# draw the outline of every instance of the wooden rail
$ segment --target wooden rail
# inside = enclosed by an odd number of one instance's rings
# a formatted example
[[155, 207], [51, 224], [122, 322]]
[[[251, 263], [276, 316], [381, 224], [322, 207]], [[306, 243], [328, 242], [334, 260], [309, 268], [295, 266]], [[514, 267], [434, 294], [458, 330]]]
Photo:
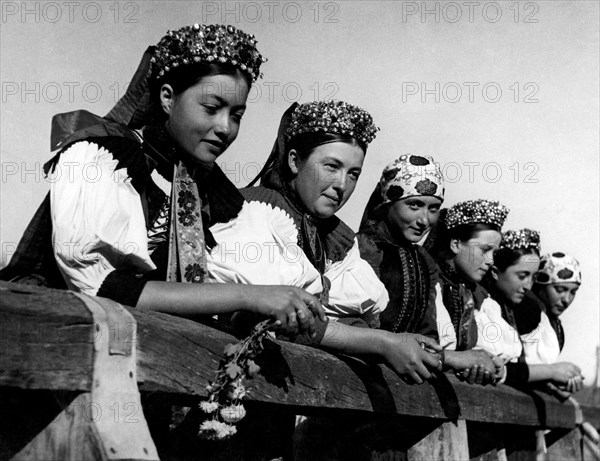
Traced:
[[[224, 346], [236, 340], [231, 336], [200, 323], [163, 314], [125, 308], [109, 300], [87, 297], [64, 291], [0, 282], [0, 459], [28, 459], [155, 460], [159, 457], [141, 408], [141, 396], [159, 396], [179, 405], [193, 405], [206, 394], [205, 387], [216, 371]], [[440, 374], [428, 384], [410, 387], [385, 367], [346, 357], [339, 357], [313, 348], [287, 343], [271, 343], [261, 358], [261, 375], [247, 383], [251, 391], [247, 399], [252, 408], [274, 408], [284, 413], [335, 418], [370, 418], [424, 429], [402, 456], [414, 459], [582, 459], [576, 408], [569, 402], [561, 403], [553, 397], [538, 391], [521, 391], [506, 386], [486, 387], [459, 382], [454, 376]], [[600, 428], [600, 408], [582, 407], [583, 417]], [[535, 431], [542, 428], [551, 429], [546, 455], [541, 451]], [[390, 460], [398, 455], [386, 453], [376, 455]]]

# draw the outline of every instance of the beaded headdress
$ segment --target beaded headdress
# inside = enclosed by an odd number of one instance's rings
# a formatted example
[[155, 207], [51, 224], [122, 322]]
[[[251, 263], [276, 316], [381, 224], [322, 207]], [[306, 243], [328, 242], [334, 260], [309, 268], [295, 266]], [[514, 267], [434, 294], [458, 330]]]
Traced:
[[539, 232], [526, 228], [518, 230], [509, 230], [503, 233], [500, 249], [508, 249], [512, 250], [523, 249], [523, 250], [534, 249], [539, 253], [541, 248], [540, 245], [540, 236]]
[[451, 207], [448, 211], [445, 218], [445, 224], [448, 229], [452, 229], [461, 225], [474, 224], [488, 224], [495, 225], [501, 228], [505, 221], [509, 211], [507, 207], [496, 201], [490, 201], [482, 199], [477, 199], [458, 203]]
[[561, 252], [556, 252], [551, 254], [547, 254], [542, 257], [538, 271], [534, 276], [534, 282], [540, 284], [566, 283], [571, 282], [581, 284], [582, 278], [579, 262], [573, 257]]
[[231, 64], [250, 76], [253, 83], [261, 76], [260, 71], [260, 65], [267, 60], [258, 52], [254, 35], [247, 34], [231, 25], [203, 25], [195, 24], [191, 26], [186, 26], [174, 31], [169, 31], [159, 42], [151, 60], [152, 64], [151, 77], [154, 81], [161, 78], [170, 71], [180, 66], [201, 62], [212, 63], [224, 63]]
[[444, 180], [440, 169], [431, 156], [422, 156], [405, 154], [389, 164], [383, 169], [380, 181], [380, 187], [381, 195], [383, 200], [382, 204], [388, 203], [409, 197], [426, 195], [436, 197], [443, 201], [444, 197]]
[[342, 101], [315, 101], [297, 106], [292, 115], [290, 124], [287, 128], [285, 133], [287, 141], [299, 134], [314, 132], [330, 133], [348, 135], [368, 144], [374, 139], [379, 128], [375, 126], [371, 115], [363, 109]]

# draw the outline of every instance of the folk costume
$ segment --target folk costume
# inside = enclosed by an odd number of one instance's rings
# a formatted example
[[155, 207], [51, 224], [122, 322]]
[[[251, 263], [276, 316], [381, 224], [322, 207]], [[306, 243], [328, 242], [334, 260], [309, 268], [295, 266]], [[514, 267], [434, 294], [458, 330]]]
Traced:
[[370, 198], [364, 213], [358, 236], [361, 257], [369, 262], [388, 290], [390, 301], [386, 309], [381, 316], [381, 328], [394, 332], [403, 332], [418, 333], [438, 339], [438, 333], [436, 323], [436, 287], [439, 276], [439, 270], [433, 258], [421, 246], [407, 241], [400, 235], [393, 235], [385, 220], [388, 205], [409, 197], [426, 195], [436, 197], [443, 201], [445, 188], [441, 171], [432, 158], [407, 154], [400, 157], [385, 167], [379, 182]]
[[151, 87], [159, 85], [171, 70], [181, 67], [214, 62], [238, 67], [253, 83], [259, 76], [259, 69], [264, 59], [257, 50], [255, 38], [231, 26], [196, 25], [169, 32], [156, 46], [148, 48], [124, 96], [104, 118], [85, 111], [56, 115], [53, 120], [51, 148], [60, 150], [46, 166], [52, 189], [33, 219], [11, 262], [2, 274], [2, 278], [18, 281], [35, 281], [41, 284], [70, 289], [92, 295], [108, 297], [127, 305], [135, 305], [147, 280], [157, 280], [199, 283], [204, 281], [206, 274], [206, 250], [216, 244], [208, 229], [211, 224], [226, 222], [238, 214], [243, 202], [242, 196], [216, 165], [210, 170], [204, 170], [191, 162], [170, 138], [161, 120], [162, 110], [150, 96]]
[[261, 174], [261, 186], [242, 189], [245, 202], [237, 218], [225, 224], [218, 224], [209, 229], [219, 243], [209, 255], [208, 268], [211, 279], [218, 282], [294, 285], [320, 296], [327, 315], [332, 320], [361, 318], [366, 324], [377, 324], [379, 313], [386, 307], [388, 300], [387, 292], [367, 262], [361, 259], [354, 233], [345, 223], [335, 216], [323, 219], [311, 216], [284, 176], [283, 167], [287, 165], [288, 143], [293, 137], [311, 130], [342, 134], [352, 132], [367, 145], [374, 137], [376, 129], [369, 114], [361, 109], [343, 102], [330, 101], [292, 105], [283, 116], [273, 150]]

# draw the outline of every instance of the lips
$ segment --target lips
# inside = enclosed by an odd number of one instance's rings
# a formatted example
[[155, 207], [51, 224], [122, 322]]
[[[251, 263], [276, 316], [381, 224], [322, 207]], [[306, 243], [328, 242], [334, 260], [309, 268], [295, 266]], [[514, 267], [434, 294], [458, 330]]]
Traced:
[[340, 201], [337, 197], [335, 198], [332, 197], [327, 195], [323, 195], [323, 196], [331, 201], [337, 205], [339, 205]]
[[220, 141], [214, 140], [208, 140], [204, 139], [202, 142], [206, 143], [213, 146], [217, 148], [221, 151], [223, 151], [226, 149], [227, 145], [224, 143]]

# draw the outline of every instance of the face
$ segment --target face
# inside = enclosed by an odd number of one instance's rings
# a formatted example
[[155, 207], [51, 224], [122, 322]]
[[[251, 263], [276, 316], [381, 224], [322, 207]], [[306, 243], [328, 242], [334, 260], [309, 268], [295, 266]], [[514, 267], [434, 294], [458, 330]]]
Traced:
[[579, 288], [579, 284], [575, 282], [567, 282], [565, 283], [556, 283], [544, 285], [541, 285], [542, 288], [538, 294], [540, 298], [544, 303], [551, 314], [555, 316], [561, 315], [572, 302]]
[[387, 222], [393, 235], [400, 237], [412, 243], [418, 243], [422, 238], [438, 220], [440, 207], [442, 202], [439, 198], [428, 196], [416, 196], [399, 200], [391, 204], [388, 209], [387, 218]]
[[520, 257], [516, 264], [507, 267], [505, 271], [501, 272], [494, 268], [492, 274], [495, 280], [496, 287], [504, 298], [514, 304], [519, 304], [525, 295], [526, 291], [530, 290], [533, 282], [533, 275], [538, 269], [540, 262], [539, 256], [535, 254], [525, 254]]
[[500, 232], [493, 230], [482, 230], [475, 233], [472, 238], [464, 242], [457, 239], [451, 240], [451, 249], [456, 256], [453, 260], [455, 269], [458, 273], [471, 282], [480, 282], [484, 276], [493, 264], [493, 253], [499, 247], [501, 240], [501, 236]]
[[161, 87], [161, 104], [168, 117], [167, 128], [170, 135], [177, 145], [191, 157], [194, 161], [210, 168], [217, 159], [237, 137], [241, 120], [245, 111], [249, 88], [243, 76], [227, 75], [204, 76], [200, 81], [179, 94], [175, 95], [170, 85], [166, 84]]
[[334, 142], [318, 146], [302, 161], [295, 150], [290, 150], [288, 158], [290, 170], [294, 176], [291, 186], [312, 216], [319, 218], [327, 218], [333, 216], [347, 201], [354, 191], [358, 179], [361, 173], [365, 154], [361, 147], [343, 142]]

